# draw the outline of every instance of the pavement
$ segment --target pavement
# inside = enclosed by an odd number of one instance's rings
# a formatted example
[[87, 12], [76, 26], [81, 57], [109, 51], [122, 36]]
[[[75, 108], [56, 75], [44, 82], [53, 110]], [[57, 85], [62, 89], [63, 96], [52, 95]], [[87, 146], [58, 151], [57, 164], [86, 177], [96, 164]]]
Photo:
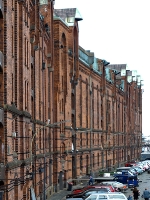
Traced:
[[[66, 195], [71, 193], [71, 191], [68, 191], [67, 188], [63, 188], [65, 189], [58, 191], [60, 192], [54, 193], [54, 194], [50, 196], [48, 200], [65, 200], [66, 198], [65, 197]], [[86, 185], [87, 185], [87, 181], [85, 181], [79, 184], [75, 185], [72, 186], [72, 190], [83, 187]]]

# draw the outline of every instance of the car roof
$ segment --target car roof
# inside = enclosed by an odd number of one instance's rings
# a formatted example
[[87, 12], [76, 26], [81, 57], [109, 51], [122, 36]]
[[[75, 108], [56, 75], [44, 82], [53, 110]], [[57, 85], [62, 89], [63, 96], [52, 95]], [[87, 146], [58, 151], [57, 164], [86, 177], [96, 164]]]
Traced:
[[[109, 188], [113, 186], [110, 185], [90, 185], [92, 186], [83, 188], [83, 191], [85, 189], [87, 190], [86, 191], [91, 189], [95, 190], [95, 189], [99, 190], [103, 189], [101, 190], [106, 189], [111, 189]], [[86, 189], [86, 188], [87, 188], [88, 189]]]
[[132, 167], [118, 167], [120, 168], [116, 168], [119, 169], [130, 169]]
[[67, 198], [67, 200], [83, 200], [83, 198]]
[[105, 182], [105, 181], [101, 183], [108, 183], [109, 184], [114, 183], [123, 184], [117, 181], [113, 181]]
[[[113, 200], [121, 200], [122, 199], [127, 200], [127, 198], [123, 193], [119, 192], [114, 192], [112, 193], [105, 193], [99, 194], [101, 193], [97, 194], [92, 194], [90, 195], [86, 198], [84, 199], [88, 199], [88, 197], [95, 195], [98, 197], [103, 196], [107, 197], [114, 196]], [[110, 199], [112, 199], [111, 197]], [[115, 199], [115, 197], [116, 197], [116, 198]], [[118, 199], [118, 197], [119, 197], [119, 198]]]
[[67, 198], [67, 200], [84, 200], [81, 198]]
[[[107, 188], [89, 188], [86, 190], [82, 190], [82, 191], [77, 194], [80, 194], [84, 193], [83, 194], [90, 191], [102, 191], [100, 190], [105, 191], [107, 191], [105, 190], [110, 191], [110, 189], [106, 187]], [[76, 194], [74, 194], [72, 195], [78, 195]]]

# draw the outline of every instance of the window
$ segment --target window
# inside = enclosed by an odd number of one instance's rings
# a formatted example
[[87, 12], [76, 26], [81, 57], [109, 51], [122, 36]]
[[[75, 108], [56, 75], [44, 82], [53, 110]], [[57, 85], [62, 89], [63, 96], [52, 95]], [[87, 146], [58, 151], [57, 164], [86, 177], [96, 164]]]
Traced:
[[88, 147], [88, 131], [86, 134], [86, 147]]
[[108, 195], [109, 197], [109, 199], [118, 199], [119, 200], [124, 199], [126, 198], [122, 195], [116, 195], [112, 194], [114, 195]]
[[100, 157], [98, 152], [97, 157], [97, 165], [99, 166], [100, 163], [99, 158]]
[[93, 169], [95, 165], [95, 157], [93, 153]]
[[64, 100], [62, 98], [62, 102], [61, 105], [62, 103], [61, 107], [62, 105], [61, 110], [62, 114], [64, 111]]
[[80, 156], [80, 171], [82, 171], [82, 156]]
[[82, 149], [82, 140], [83, 142], [82, 137], [82, 133], [80, 133], [80, 146]]
[[106, 195], [100, 195], [98, 199], [99, 200], [104, 200], [108, 199]]
[[89, 200], [96, 200], [97, 196], [98, 195], [90, 195], [90, 197], [86, 199]]

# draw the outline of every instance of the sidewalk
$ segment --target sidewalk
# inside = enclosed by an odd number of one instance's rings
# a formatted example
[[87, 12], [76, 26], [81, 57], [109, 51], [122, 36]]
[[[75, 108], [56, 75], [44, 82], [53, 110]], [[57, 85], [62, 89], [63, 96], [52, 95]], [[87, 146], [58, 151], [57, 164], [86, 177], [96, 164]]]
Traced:
[[[59, 192], [53, 194], [53, 196], [52, 194], [48, 200], [65, 200], [66, 198], [65, 197], [66, 195], [71, 193], [71, 191], [67, 191], [67, 188], [63, 188], [65, 189], [59, 191]], [[73, 185], [72, 190], [73, 190], [77, 188], [81, 188], [85, 186], [86, 184], [87, 186], [87, 181], [80, 184], [76, 185]]]

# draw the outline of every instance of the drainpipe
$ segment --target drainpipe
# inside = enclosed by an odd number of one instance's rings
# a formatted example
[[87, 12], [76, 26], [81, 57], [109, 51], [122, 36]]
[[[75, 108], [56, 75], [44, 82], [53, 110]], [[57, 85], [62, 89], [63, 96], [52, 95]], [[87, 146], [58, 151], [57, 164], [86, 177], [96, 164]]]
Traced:
[[91, 73], [89, 78], [90, 90], [90, 175], [94, 176], [93, 175], [93, 152], [92, 154], [93, 150], [92, 152], [93, 144], [93, 139], [92, 135], [93, 125], [93, 112], [92, 107], [93, 109], [92, 100], [93, 95], [92, 86], [92, 77], [91, 75], [93, 71], [94, 55], [94, 53], [90, 52], [89, 51], [88, 60], [91, 70]]

